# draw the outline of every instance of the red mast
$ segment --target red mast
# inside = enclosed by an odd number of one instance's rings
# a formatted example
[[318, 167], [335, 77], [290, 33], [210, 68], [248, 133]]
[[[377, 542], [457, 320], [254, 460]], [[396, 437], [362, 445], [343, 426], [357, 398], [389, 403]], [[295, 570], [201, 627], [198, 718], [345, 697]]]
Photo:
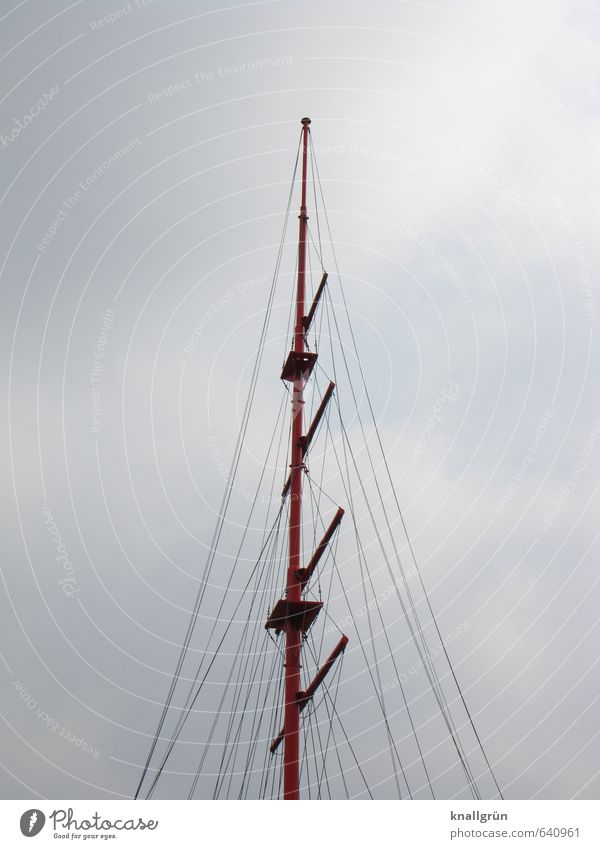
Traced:
[[[285, 731], [284, 758], [284, 799], [299, 799], [299, 763], [300, 707], [296, 697], [301, 688], [300, 674], [302, 634], [297, 623], [292, 617], [286, 625], [285, 711], [284, 727]], [[303, 452], [302, 448], [304, 391], [304, 374], [299, 372], [293, 384], [291, 459], [291, 494], [289, 540], [289, 563], [287, 577], [287, 599], [298, 603], [301, 599], [301, 582], [298, 574], [301, 564], [302, 474]], [[302, 166], [301, 203], [299, 224], [298, 272], [296, 302], [296, 321], [294, 335], [294, 353], [302, 355], [305, 350], [304, 332], [305, 298], [306, 238], [307, 221], [306, 196], [308, 137], [310, 118], [302, 118]]]
[[284, 744], [283, 772], [284, 800], [299, 800], [300, 752], [300, 714], [326, 676], [336, 659], [344, 650], [348, 640], [343, 636], [307, 690], [301, 690], [301, 663], [303, 635], [310, 627], [322, 607], [322, 602], [303, 600], [303, 592], [321, 556], [342, 518], [344, 511], [339, 509], [306, 569], [301, 567], [302, 513], [302, 476], [305, 454], [334, 389], [333, 382], [329, 387], [307, 434], [303, 435], [304, 388], [316, 361], [318, 354], [306, 351], [305, 339], [327, 279], [325, 272], [309, 314], [305, 313], [306, 236], [308, 218], [306, 204], [307, 166], [310, 118], [301, 119], [302, 127], [302, 160], [301, 201], [299, 221], [298, 270], [296, 297], [296, 312], [293, 347], [283, 368], [281, 378], [293, 384], [292, 403], [292, 429], [290, 475], [282, 493], [283, 498], [290, 492], [289, 551], [285, 598], [276, 603], [265, 626], [285, 635], [285, 685], [284, 726], [269, 748], [273, 754], [283, 740]]

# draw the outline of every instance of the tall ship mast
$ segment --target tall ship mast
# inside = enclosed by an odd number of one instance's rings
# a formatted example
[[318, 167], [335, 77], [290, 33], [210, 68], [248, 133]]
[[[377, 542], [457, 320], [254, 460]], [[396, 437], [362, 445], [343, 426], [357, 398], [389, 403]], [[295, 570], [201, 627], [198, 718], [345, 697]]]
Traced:
[[[320, 211], [333, 249], [311, 137], [309, 117], [303, 120], [277, 264], [226, 489], [180, 653], [137, 787], [135, 798], [280, 798], [288, 801], [303, 798], [502, 798], [502, 793], [451, 660], [415, 556], [374, 412], [343, 289], [340, 303], [334, 302], [325, 265]], [[215, 565], [222, 561], [227, 524], [254, 399], [283, 253], [299, 164], [300, 201], [294, 297], [290, 306], [291, 347], [282, 366], [283, 400], [241, 539], [215, 583]], [[272, 468], [271, 487], [263, 529], [257, 519], [260, 487]], [[338, 372], [349, 390], [353, 420], [349, 429], [338, 397]], [[342, 666], [346, 654], [353, 655], [345, 705], [341, 705]], [[243, 558], [242, 552], [252, 538], [260, 540], [258, 560]], [[308, 197], [312, 188], [317, 222], [314, 234], [309, 230]], [[326, 339], [330, 355], [327, 367], [321, 365], [318, 349]], [[342, 342], [338, 311], [346, 318], [350, 342]], [[340, 545], [343, 516], [351, 516], [347, 539]], [[279, 497], [274, 495], [277, 470], [284, 473]], [[286, 427], [283, 402], [289, 402], [292, 422]], [[342, 485], [336, 490], [330, 482], [337, 469]], [[310, 262], [309, 247], [316, 253], [315, 270]], [[344, 345], [357, 361], [354, 369]]]
[[[308, 689], [302, 690], [301, 677], [303, 636], [308, 630], [322, 606], [321, 602], [304, 599], [303, 594], [325, 549], [343, 514], [340, 508], [325, 536], [307, 566], [303, 569], [301, 561], [302, 501], [302, 479], [304, 456], [334, 388], [332, 383], [317, 412], [317, 417], [305, 435], [303, 426], [304, 387], [315, 365], [317, 354], [306, 351], [305, 341], [323, 288], [317, 289], [317, 295], [308, 315], [305, 311], [305, 289], [307, 222], [308, 218], [306, 202], [308, 143], [310, 119], [305, 117], [302, 121], [302, 156], [301, 201], [299, 221], [298, 269], [296, 299], [296, 314], [293, 345], [281, 375], [282, 380], [292, 383], [292, 405], [290, 481], [289, 546], [289, 563], [287, 571], [286, 597], [277, 603], [267, 621], [266, 627], [285, 634], [285, 697], [284, 726], [270, 747], [273, 753], [281, 742], [284, 746], [283, 771], [283, 799], [299, 799], [300, 744], [300, 713], [314, 694], [338, 656], [344, 649], [348, 641], [344, 634]], [[325, 275], [320, 286], [325, 286]]]

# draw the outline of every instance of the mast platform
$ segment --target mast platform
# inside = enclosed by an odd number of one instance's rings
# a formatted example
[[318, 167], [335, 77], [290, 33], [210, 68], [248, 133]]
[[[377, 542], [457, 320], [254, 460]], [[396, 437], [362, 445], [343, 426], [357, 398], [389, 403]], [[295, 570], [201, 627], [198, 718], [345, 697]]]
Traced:
[[298, 601], [293, 601], [286, 599], [280, 599], [275, 605], [268, 618], [264, 628], [274, 630], [278, 634], [286, 630], [286, 627], [290, 624], [296, 629], [304, 633], [308, 631], [315, 620], [318, 614], [323, 606], [322, 602], [302, 600]]
[[281, 379], [285, 381], [292, 382], [299, 380], [308, 381], [318, 357], [317, 353], [304, 351], [302, 352], [291, 350], [284, 365], [281, 375]]

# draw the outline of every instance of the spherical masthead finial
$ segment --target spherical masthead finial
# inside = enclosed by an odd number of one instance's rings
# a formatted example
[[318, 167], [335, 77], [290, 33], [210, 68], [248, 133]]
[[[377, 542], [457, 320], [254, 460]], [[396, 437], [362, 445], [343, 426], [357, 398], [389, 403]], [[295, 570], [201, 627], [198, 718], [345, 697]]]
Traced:
[[301, 123], [304, 125], [308, 125], [311, 123], [311, 119], [307, 117], [305, 117], [301, 119]]

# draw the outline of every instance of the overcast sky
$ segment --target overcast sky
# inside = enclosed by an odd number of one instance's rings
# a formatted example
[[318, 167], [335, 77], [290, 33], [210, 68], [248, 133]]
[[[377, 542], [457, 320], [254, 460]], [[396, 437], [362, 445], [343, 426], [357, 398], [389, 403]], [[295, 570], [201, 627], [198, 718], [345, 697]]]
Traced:
[[[597, 798], [600, 792], [598, 519], [600, 472], [599, 354], [597, 337], [600, 203], [600, 9], [585, 0], [385, 2], [263, 0], [230, 4], [189, 0], [41, 2], [0, 0], [0, 172], [4, 474], [1, 640], [2, 724], [0, 791], [3, 797], [131, 797], [152, 736], [201, 574], [235, 439], [274, 268], [302, 115], [309, 115], [341, 276], [384, 444], [419, 562], [470, 709], [506, 798]], [[286, 253], [261, 378], [261, 401], [242, 475], [248, 486], [259, 473], [264, 441], [282, 400], [278, 379], [294, 265], [293, 248]], [[352, 729], [363, 717], [350, 684], [343, 707]], [[381, 780], [390, 779], [388, 761], [380, 766]]]

